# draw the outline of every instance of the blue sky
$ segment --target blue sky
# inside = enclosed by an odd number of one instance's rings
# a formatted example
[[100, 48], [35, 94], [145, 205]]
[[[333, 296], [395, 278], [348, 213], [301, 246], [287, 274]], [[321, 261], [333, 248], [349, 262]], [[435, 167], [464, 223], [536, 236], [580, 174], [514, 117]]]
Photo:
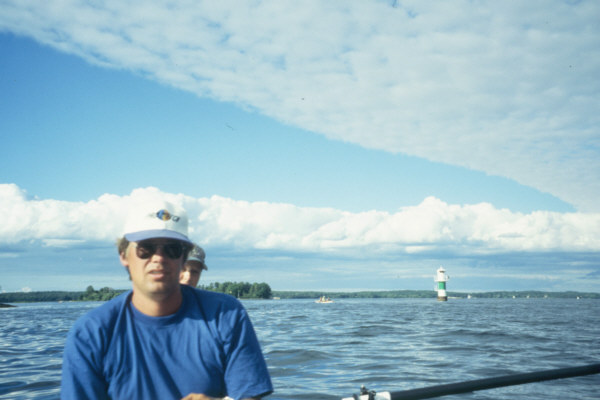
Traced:
[[431, 289], [436, 268], [443, 264], [451, 277], [449, 290], [597, 290], [600, 279], [599, 148], [598, 107], [600, 52], [597, 45], [599, 5], [556, 1], [553, 8], [536, 4], [500, 6], [490, 1], [477, 10], [458, 0], [449, 11], [425, 2], [348, 2], [345, 6], [308, 2], [300, 12], [293, 3], [260, 2], [242, 6], [200, 4], [181, 7], [98, 4], [95, 8], [79, 1], [34, 3], [8, 1], [0, 5], [0, 136], [0, 204], [8, 220], [0, 230], [0, 285], [2, 290], [83, 290], [88, 285], [124, 288], [129, 285], [113, 245], [130, 201], [154, 195], [182, 204], [190, 214], [191, 237], [206, 249], [209, 268], [202, 281], [266, 281], [275, 290]]

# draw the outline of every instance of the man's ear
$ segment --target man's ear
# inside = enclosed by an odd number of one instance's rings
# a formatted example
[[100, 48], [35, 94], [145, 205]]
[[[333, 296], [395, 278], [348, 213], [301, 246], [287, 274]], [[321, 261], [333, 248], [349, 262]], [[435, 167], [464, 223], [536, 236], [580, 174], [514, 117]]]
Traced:
[[129, 264], [125, 256], [125, 252], [121, 253], [120, 253], [119, 257], [122, 265], [127, 268], [129, 265]]

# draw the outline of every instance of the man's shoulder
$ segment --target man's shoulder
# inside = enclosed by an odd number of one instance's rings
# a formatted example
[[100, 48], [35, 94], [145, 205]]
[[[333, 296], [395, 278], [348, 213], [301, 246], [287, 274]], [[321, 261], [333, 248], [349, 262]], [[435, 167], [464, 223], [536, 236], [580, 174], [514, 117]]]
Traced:
[[130, 299], [131, 291], [127, 291], [91, 310], [77, 319], [73, 327], [73, 330], [78, 331], [92, 331], [110, 327], [115, 324], [120, 315], [123, 313]]
[[[217, 292], [207, 290], [198, 288], [193, 288], [186, 285], [184, 290], [191, 294], [197, 298], [221, 303], [239, 304], [239, 300], [233, 296], [228, 294]], [[184, 287], [184, 285], [181, 286]]]
[[242, 311], [243, 313], [244, 308], [240, 301], [236, 298], [227, 294], [188, 287], [184, 288], [184, 296], [192, 300], [190, 301], [196, 304], [205, 311], [219, 313], [231, 311]]

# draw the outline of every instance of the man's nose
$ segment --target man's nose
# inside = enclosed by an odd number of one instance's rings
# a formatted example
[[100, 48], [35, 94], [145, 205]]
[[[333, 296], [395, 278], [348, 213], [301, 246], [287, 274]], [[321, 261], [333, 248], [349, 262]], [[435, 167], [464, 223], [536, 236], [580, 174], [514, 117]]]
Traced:
[[162, 258], [165, 258], [166, 256], [164, 246], [165, 245], [159, 244], [156, 246], [156, 250], [153, 256], [158, 256]]

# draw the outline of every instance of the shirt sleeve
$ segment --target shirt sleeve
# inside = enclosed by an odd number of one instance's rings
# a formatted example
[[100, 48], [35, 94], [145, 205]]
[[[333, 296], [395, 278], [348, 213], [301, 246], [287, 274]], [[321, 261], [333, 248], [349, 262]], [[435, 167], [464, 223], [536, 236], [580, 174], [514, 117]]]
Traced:
[[97, 343], [92, 336], [76, 324], [70, 331], [66, 341], [63, 357], [61, 391], [61, 399], [66, 400], [105, 399], [109, 399], [107, 385], [103, 377], [101, 363], [98, 362], [97, 351], [98, 348]]
[[245, 309], [240, 305], [237, 318], [231, 330], [231, 334], [225, 345], [226, 362], [225, 377], [225, 381], [228, 395], [235, 399], [240, 399], [264, 396], [272, 393], [273, 389], [267, 367], [257, 338], [254, 329]]

